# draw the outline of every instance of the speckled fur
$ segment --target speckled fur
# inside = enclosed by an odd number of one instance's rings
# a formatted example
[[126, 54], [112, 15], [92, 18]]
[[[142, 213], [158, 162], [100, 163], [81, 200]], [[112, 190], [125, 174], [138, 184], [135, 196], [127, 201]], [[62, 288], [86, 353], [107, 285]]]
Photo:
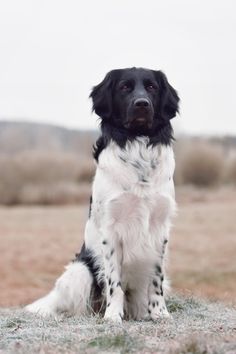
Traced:
[[[107, 305], [104, 317], [120, 323], [125, 311], [126, 317], [138, 319], [151, 318], [155, 320], [161, 316], [168, 316], [163, 294], [164, 261], [165, 246], [168, 240], [172, 217], [175, 211], [173, 176], [175, 164], [172, 147], [160, 145], [154, 147], [148, 146], [148, 138], [140, 137], [131, 143], [127, 143], [123, 150], [113, 142], [100, 154], [96, 173], [93, 184], [91, 213], [85, 228], [85, 245], [92, 253], [98, 267], [97, 278], [105, 283], [104, 301]], [[28, 306], [27, 310], [36, 311], [42, 314], [55, 313], [63, 311], [76, 314], [85, 313], [87, 303], [87, 312], [89, 308], [90, 291], [87, 287], [92, 285], [91, 275], [87, 272], [83, 264], [76, 265], [72, 263], [61, 278], [57, 282], [55, 289], [46, 297]], [[78, 282], [79, 273], [72, 272], [71, 267], [77, 267], [83, 267], [84, 277]], [[69, 290], [70, 296], [65, 295], [66, 283]], [[44, 307], [45, 301], [53, 305]], [[83, 302], [77, 301], [79, 298], [83, 298]]]
[[61, 312], [80, 315], [94, 311], [104, 310], [104, 317], [117, 323], [121, 322], [123, 318], [144, 319], [148, 318], [155, 320], [169, 315], [165, 303], [165, 259], [172, 217], [175, 211], [175, 203], [173, 177], [175, 164], [172, 146], [172, 129], [170, 121], [178, 111], [179, 96], [162, 72], [139, 68], [114, 70], [108, 73], [102, 82], [93, 88], [91, 95], [94, 110], [101, 119], [101, 134], [94, 148], [94, 157], [97, 163], [97, 168], [92, 190], [92, 196], [90, 202], [89, 218], [86, 225], [84, 244], [80, 252], [56, 283], [55, 288], [45, 297], [27, 306], [27, 310], [44, 315], [55, 315]]

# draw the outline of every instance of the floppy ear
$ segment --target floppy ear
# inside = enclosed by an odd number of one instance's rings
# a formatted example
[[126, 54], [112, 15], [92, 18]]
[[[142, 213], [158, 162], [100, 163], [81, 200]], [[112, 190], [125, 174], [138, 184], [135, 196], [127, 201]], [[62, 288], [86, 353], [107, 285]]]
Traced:
[[91, 92], [90, 97], [92, 98], [93, 104], [93, 111], [100, 117], [104, 119], [107, 119], [111, 117], [112, 113], [112, 90], [113, 82], [114, 70], [108, 73], [105, 77], [103, 81], [96, 86], [94, 86]]
[[174, 118], [179, 111], [179, 106], [178, 104], [180, 99], [179, 98], [177, 92], [169, 83], [166, 76], [165, 75], [162, 71], [155, 71], [155, 75], [160, 87], [160, 114], [162, 119], [168, 120]]

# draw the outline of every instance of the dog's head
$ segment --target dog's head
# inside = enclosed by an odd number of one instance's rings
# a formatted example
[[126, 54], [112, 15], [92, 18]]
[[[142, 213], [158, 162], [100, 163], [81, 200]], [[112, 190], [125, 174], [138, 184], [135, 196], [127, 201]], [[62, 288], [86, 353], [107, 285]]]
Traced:
[[178, 111], [178, 106], [179, 98], [176, 91], [168, 82], [167, 78], [163, 72], [139, 68], [132, 68], [128, 69], [123, 69], [113, 70], [108, 73], [102, 82], [93, 88], [90, 96], [93, 101], [93, 109], [98, 116], [104, 121], [110, 121], [110, 123], [118, 127], [122, 127], [132, 131], [142, 132], [149, 131], [159, 126], [163, 126], [167, 122], [175, 116]]

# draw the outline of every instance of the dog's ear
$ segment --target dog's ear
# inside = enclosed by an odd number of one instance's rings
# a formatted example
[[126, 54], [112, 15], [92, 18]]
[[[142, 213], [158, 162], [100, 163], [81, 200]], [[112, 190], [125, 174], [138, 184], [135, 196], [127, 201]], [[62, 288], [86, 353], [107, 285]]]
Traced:
[[112, 113], [112, 89], [114, 85], [115, 71], [116, 70], [111, 70], [105, 77], [102, 82], [95, 86], [93, 88], [90, 95], [90, 98], [92, 98], [93, 104], [93, 111], [100, 117], [104, 119], [107, 119], [111, 117]]
[[167, 120], [174, 118], [179, 111], [179, 98], [177, 92], [169, 83], [165, 74], [161, 71], [155, 71], [155, 76], [160, 88], [160, 115], [162, 119]]

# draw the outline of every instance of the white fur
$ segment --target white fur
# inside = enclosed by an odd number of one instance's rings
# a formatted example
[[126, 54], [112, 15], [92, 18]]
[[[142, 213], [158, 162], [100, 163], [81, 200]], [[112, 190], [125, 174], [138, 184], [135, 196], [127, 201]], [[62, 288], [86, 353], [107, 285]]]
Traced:
[[[92, 192], [92, 206], [91, 215], [86, 225], [85, 232], [85, 244], [93, 253], [100, 268], [100, 278], [105, 274], [106, 286], [106, 299], [108, 306], [105, 313], [105, 318], [118, 322], [122, 320], [124, 308], [130, 318], [145, 318], [149, 317], [154, 320], [161, 316], [168, 315], [163, 296], [159, 294], [161, 290], [161, 274], [155, 273], [155, 264], [159, 264], [164, 272], [164, 240], [168, 240], [172, 217], [175, 211], [173, 175], [175, 165], [173, 151], [170, 146], [159, 145], [152, 147], [148, 145], [148, 138], [143, 137], [127, 143], [125, 148], [121, 149], [115, 142], [111, 142], [100, 154]], [[81, 263], [73, 263], [68, 266], [66, 271], [58, 280], [55, 287], [50, 294], [32, 304], [27, 306], [27, 310], [45, 315], [66, 311], [72, 314], [86, 313], [88, 306], [92, 284], [92, 277], [86, 266]], [[130, 298], [126, 299], [125, 292], [130, 291]], [[112, 285], [107, 282], [111, 277]], [[114, 291], [110, 295], [110, 287]], [[121, 286], [117, 286], [120, 281]]]
[[70, 264], [66, 267], [66, 271], [57, 280], [54, 288], [49, 294], [27, 306], [26, 305], [26, 310], [36, 313], [43, 316], [53, 315], [54, 316], [60, 313], [66, 312], [71, 315], [82, 314], [87, 314], [89, 310], [89, 301], [92, 283], [93, 279], [87, 267], [83, 263], [79, 262], [75, 262]]

